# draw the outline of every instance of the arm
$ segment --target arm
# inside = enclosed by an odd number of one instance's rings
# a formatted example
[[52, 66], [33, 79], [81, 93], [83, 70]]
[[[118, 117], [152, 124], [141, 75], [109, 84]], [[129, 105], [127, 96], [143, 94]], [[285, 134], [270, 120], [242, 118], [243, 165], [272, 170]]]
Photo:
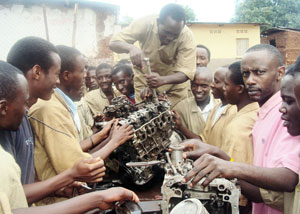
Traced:
[[80, 196], [61, 202], [46, 206], [34, 207], [19, 209], [13, 210], [13, 214], [41, 214], [39, 213], [48, 214], [78, 214], [83, 213], [96, 208], [105, 209], [113, 208], [113, 204], [118, 201], [133, 201], [137, 203], [139, 200], [136, 194], [129, 190], [122, 188], [112, 188], [102, 191], [98, 191]]
[[79, 181], [94, 182], [98, 182], [102, 181], [102, 177], [104, 176], [105, 172], [104, 162], [99, 157], [94, 159], [85, 159], [79, 162], [72, 167], [57, 175], [49, 179], [31, 184], [23, 185], [24, 190], [27, 200], [29, 204], [36, 202], [64, 187], [72, 183], [76, 180]]
[[163, 85], [170, 84], [179, 84], [184, 82], [188, 80], [188, 76], [184, 73], [183, 72], [179, 72], [166, 76], [160, 76], [158, 73], [154, 72], [153, 73], [145, 75], [147, 82], [148, 86], [151, 88], [155, 88], [159, 87]]
[[241, 187], [242, 194], [247, 198], [253, 202], [258, 203], [262, 203], [264, 202], [260, 193], [259, 188], [245, 181], [241, 180], [239, 180], [239, 183]]

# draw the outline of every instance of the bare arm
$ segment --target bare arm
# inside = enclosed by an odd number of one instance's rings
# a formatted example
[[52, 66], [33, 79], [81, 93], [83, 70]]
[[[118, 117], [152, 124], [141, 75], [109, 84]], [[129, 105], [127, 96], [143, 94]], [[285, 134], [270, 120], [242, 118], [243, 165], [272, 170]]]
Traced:
[[139, 200], [135, 193], [129, 190], [122, 188], [112, 188], [106, 190], [90, 193], [83, 195], [61, 202], [46, 206], [34, 207], [19, 209], [13, 210], [13, 214], [41, 214], [39, 213], [48, 214], [78, 214], [86, 212], [90, 210], [98, 208], [103, 209], [107, 209], [112, 208], [114, 203], [118, 201], [133, 201], [137, 203]]
[[158, 73], [154, 72], [150, 74], [146, 74], [145, 76], [147, 80], [147, 83], [150, 88], [155, 88], [159, 87], [163, 85], [170, 84], [179, 84], [184, 82], [188, 80], [188, 76], [182, 72], [178, 72], [167, 76], [160, 76]]

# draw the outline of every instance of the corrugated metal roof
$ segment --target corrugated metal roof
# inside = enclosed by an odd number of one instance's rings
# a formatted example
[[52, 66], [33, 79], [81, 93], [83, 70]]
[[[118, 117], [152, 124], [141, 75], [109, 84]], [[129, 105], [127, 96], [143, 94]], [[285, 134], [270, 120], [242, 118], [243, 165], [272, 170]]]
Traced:
[[274, 28], [276, 27], [272, 28], [271, 28], [262, 32], [261, 31], [261, 35], [265, 36], [273, 34], [278, 32], [285, 31], [300, 32], [300, 29], [294, 28], [278, 27]]
[[224, 25], [233, 25], [240, 24], [244, 24], [248, 25], [246, 24], [253, 25], [264, 25], [261, 23], [238, 23], [222, 22], [203, 22], [193, 21], [191, 22], [187, 22], [187, 25], [200, 24], [209, 24]]

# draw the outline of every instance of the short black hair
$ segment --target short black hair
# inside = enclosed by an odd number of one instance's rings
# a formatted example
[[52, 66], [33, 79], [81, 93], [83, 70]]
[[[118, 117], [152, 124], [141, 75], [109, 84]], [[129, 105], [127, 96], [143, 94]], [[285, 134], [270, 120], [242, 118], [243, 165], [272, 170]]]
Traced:
[[126, 76], [131, 76], [133, 75], [133, 71], [131, 66], [124, 64], [117, 64], [113, 67], [112, 72], [111, 74], [114, 75], [122, 71], [126, 73], [128, 75]]
[[112, 66], [107, 63], [101, 63], [96, 69], [96, 75], [97, 73], [97, 72], [103, 69], [111, 69], [112, 71]]
[[131, 61], [127, 59], [121, 59], [121, 60], [116, 63], [118, 64], [131, 64]]
[[61, 73], [67, 70], [71, 72], [75, 71], [74, 70], [76, 60], [77, 56], [78, 56], [82, 55], [80, 51], [74, 48], [68, 46], [62, 45], [57, 45], [56, 47], [58, 51], [58, 53], [61, 59]]
[[236, 85], [244, 85], [242, 72], [241, 71], [241, 61], [238, 61], [233, 63], [229, 66], [228, 70], [229, 69], [231, 73], [230, 76], [230, 80]]
[[202, 48], [206, 50], [207, 52], [208, 58], [210, 62], [210, 60], [211, 54], [209, 49], [205, 46], [200, 44], [199, 44], [195, 47], [200, 48]]
[[300, 54], [299, 54], [294, 64], [294, 69], [296, 73], [297, 71], [300, 75]]
[[35, 65], [39, 65], [47, 74], [49, 69], [53, 64], [50, 54], [51, 52], [58, 53], [57, 50], [53, 44], [41, 38], [37, 37], [29, 36], [31, 37], [26, 37], [17, 41], [12, 47], [9, 52], [7, 58], [7, 62], [11, 64], [21, 70], [25, 74]]
[[300, 73], [298, 70], [297, 72], [296, 65], [294, 64], [290, 64], [292, 65], [289, 65], [286, 69], [285, 75], [289, 75], [294, 76], [297, 74], [300, 74]]
[[249, 48], [246, 52], [246, 53], [258, 51], [267, 51], [271, 54], [277, 58], [279, 65], [280, 66], [284, 65], [283, 64], [283, 58], [281, 54], [277, 48], [271, 45], [267, 44], [259, 44]]
[[17, 93], [18, 93], [19, 85], [18, 74], [23, 75], [23, 73], [17, 68], [6, 62], [0, 60], [0, 99], [13, 100], [18, 96]]
[[182, 21], [183, 21], [185, 25], [186, 21], [186, 16], [184, 8], [180, 5], [172, 3], [166, 5], [160, 10], [159, 19], [160, 23], [164, 23], [167, 17], [169, 16], [177, 22]]
[[88, 66], [87, 71], [94, 70], [96, 70], [96, 67], [94, 66]]

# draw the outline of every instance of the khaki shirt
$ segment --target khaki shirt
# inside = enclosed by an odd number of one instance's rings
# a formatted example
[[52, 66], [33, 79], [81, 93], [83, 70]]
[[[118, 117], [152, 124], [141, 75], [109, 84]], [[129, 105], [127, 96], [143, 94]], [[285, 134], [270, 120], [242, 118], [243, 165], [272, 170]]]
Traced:
[[292, 193], [284, 193], [284, 213], [287, 214], [299, 214], [300, 212], [300, 180], [299, 178], [299, 182], [296, 187], [294, 192]]
[[257, 113], [259, 109], [259, 106], [257, 102], [255, 102], [247, 105], [241, 109], [237, 113], [234, 117], [228, 124], [225, 129], [225, 139], [220, 146], [220, 148], [237, 162], [241, 162], [251, 164], [253, 164], [253, 153], [252, 134], [252, 130], [255, 123], [257, 119]]
[[[110, 105], [109, 101], [103, 91], [99, 88], [100, 89], [93, 90], [87, 93], [83, 99], [85, 100], [88, 105], [89, 108], [92, 113], [93, 117], [94, 116], [100, 113], [103, 113], [104, 107]], [[117, 90], [113, 90], [113, 92], [114, 98], [120, 95], [120, 94]]]
[[10, 208], [13, 209], [24, 208], [28, 207], [26, 198], [23, 187], [21, 183], [21, 171], [19, 167], [12, 156], [8, 153], [0, 145], [0, 173], [1, 171], [0, 180], [0, 213], [10, 213]]
[[[185, 26], [177, 39], [166, 45], [161, 46], [160, 40], [158, 34], [158, 16], [147, 16], [133, 22], [133, 23], [114, 36], [110, 41], [121, 41], [132, 44], [134, 44], [137, 40], [144, 54], [144, 56], [149, 58], [152, 72], [156, 72], [162, 76], [167, 76], [179, 72], [183, 73], [191, 80], [193, 80], [196, 68], [196, 45], [193, 34], [189, 28]], [[158, 88], [158, 92], [166, 92], [171, 102], [173, 107], [181, 100], [188, 96], [189, 81], [179, 84], [174, 84], [164, 85]], [[135, 69], [134, 83], [135, 91], [135, 96], [136, 102], [141, 102], [140, 95], [141, 91], [147, 86], [144, 75], [147, 71], [146, 67], [142, 70]]]
[[[90, 158], [91, 155], [83, 152], [80, 146], [78, 132], [71, 113], [67, 105], [61, 96], [56, 91], [54, 93], [49, 101], [40, 100], [30, 108], [29, 115], [31, 124], [35, 133], [35, 146], [34, 157], [36, 173], [38, 180], [46, 180], [58, 174], [71, 167], [80, 160], [84, 158]], [[48, 197], [38, 204], [49, 204], [66, 199], [62, 198]]]
[[224, 142], [225, 137], [225, 133], [224, 129], [227, 124], [231, 121], [236, 114], [237, 113], [237, 109], [235, 105], [232, 105], [228, 104], [221, 114], [214, 123], [214, 119], [217, 111], [218, 109], [222, 104], [221, 102], [220, 104], [215, 106], [210, 115], [208, 116], [205, 127], [201, 135], [200, 135], [203, 141], [211, 145], [216, 146], [220, 148], [222, 143], [223, 142]]
[[[201, 112], [201, 111], [195, 100], [194, 95], [193, 97], [189, 97], [179, 102], [174, 108], [180, 115], [181, 117], [182, 125], [187, 128], [195, 134], [200, 135], [202, 132], [206, 124]], [[212, 97], [210, 98], [212, 99], [215, 106], [218, 102], [218, 100], [216, 100]]]
[[77, 106], [77, 111], [79, 116], [81, 127], [79, 134], [79, 137], [80, 141], [81, 141], [89, 137], [93, 134], [92, 128], [94, 124], [94, 120], [92, 116], [92, 114], [88, 106], [88, 105], [84, 99], [82, 99], [78, 102], [75, 102]]

